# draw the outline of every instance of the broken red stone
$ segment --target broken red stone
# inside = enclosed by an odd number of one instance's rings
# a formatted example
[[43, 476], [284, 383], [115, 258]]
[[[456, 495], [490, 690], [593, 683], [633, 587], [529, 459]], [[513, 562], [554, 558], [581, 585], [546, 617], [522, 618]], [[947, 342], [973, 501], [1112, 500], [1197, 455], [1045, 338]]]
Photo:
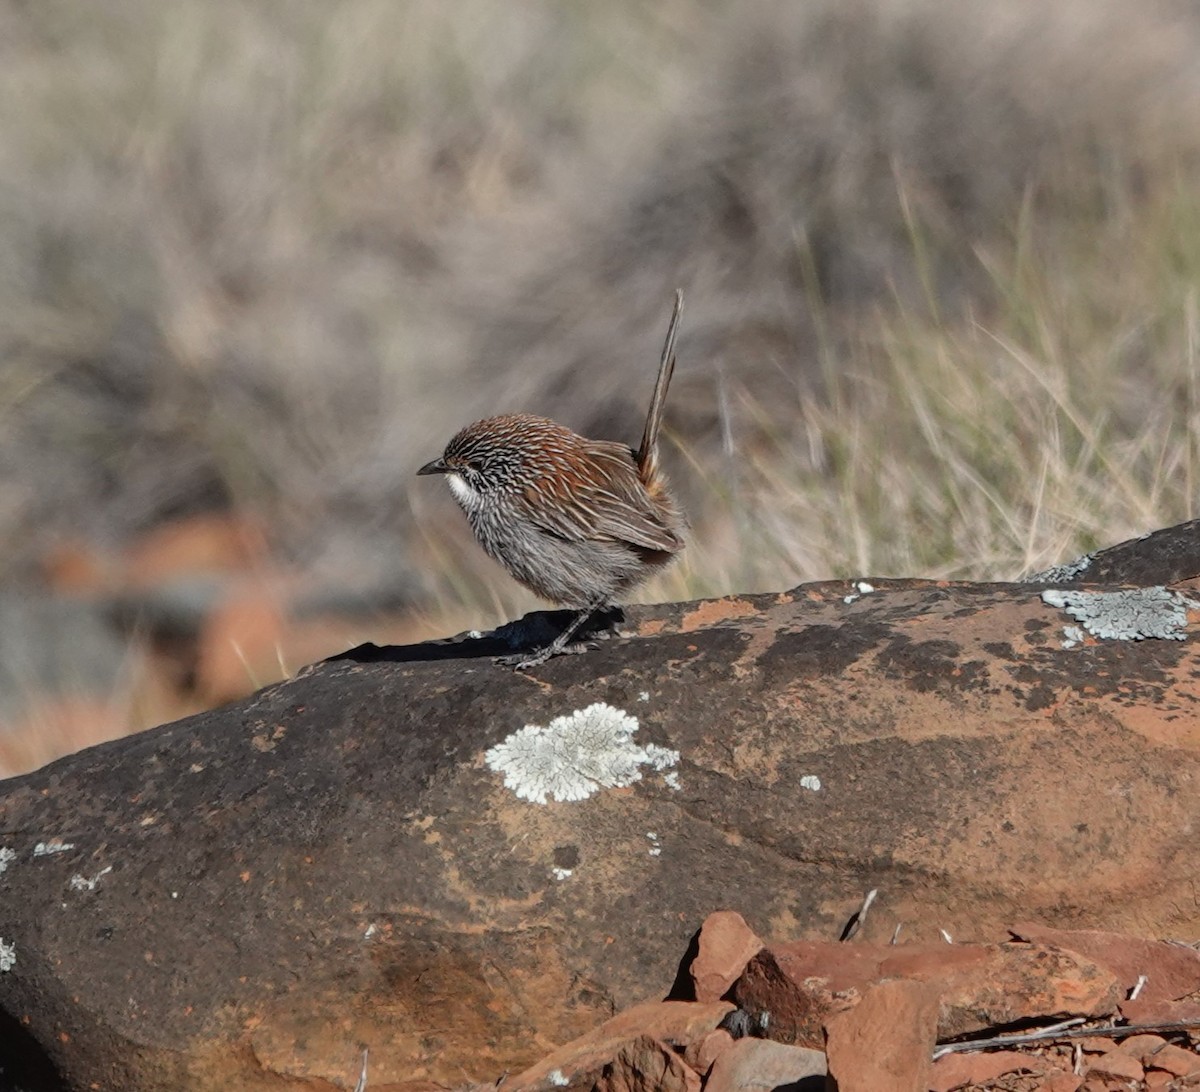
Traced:
[[[505, 1092], [513, 1092], [560, 1082], [599, 1080], [611, 1070], [621, 1080], [620, 1074], [641, 1065], [656, 1073], [672, 1092], [699, 1089], [699, 1075], [679, 1057], [674, 1048], [684, 1048], [711, 1032], [732, 1008], [731, 1004], [720, 1002], [708, 1004], [669, 1001], [644, 1003], [623, 1011], [590, 1032], [557, 1049], [534, 1065], [506, 1081]], [[602, 1086], [607, 1092], [618, 1092], [624, 1085], [617, 1083]], [[640, 1087], [659, 1089], [658, 1085], [648, 1083]]]
[[1129, 1055], [1116, 1050], [1111, 1051], [1088, 1061], [1084, 1075], [1086, 1079], [1095, 1076], [1107, 1078], [1113, 1077], [1128, 1081], [1141, 1081], [1145, 1075], [1141, 1062]]
[[751, 958], [764, 946], [763, 942], [749, 927], [739, 913], [727, 910], [710, 913], [701, 927], [698, 940], [698, 953], [691, 965], [690, 972], [697, 1001], [708, 1002], [719, 1000], [743, 971]]
[[620, 1048], [610, 1063], [606, 1064], [592, 1087], [598, 1092], [645, 1092], [648, 1088], [658, 1092], [700, 1092], [701, 1082], [699, 1074], [689, 1067], [670, 1046], [649, 1036], [641, 1036]]
[[929, 1089], [932, 1069], [931, 1056], [937, 1037], [938, 1011], [938, 990], [932, 985], [910, 980], [887, 980], [866, 987], [856, 1007], [830, 1016], [825, 1027], [829, 1074], [839, 1092], [925, 1092]]
[[1005, 1050], [985, 1053], [970, 1053], [945, 1055], [934, 1062], [930, 1082], [930, 1092], [952, 1092], [956, 1089], [984, 1084], [1006, 1074], [1018, 1072], [1041, 1074], [1047, 1070], [1047, 1060], [1040, 1056]]
[[741, 1009], [769, 1013], [773, 1037], [819, 1048], [821, 1027], [833, 1014], [853, 1007], [869, 984], [889, 979], [909, 979], [933, 985], [940, 1000], [938, 1038], [943, 1039], [1024, 1020], [1104, 1015], [1114, 1012], [1121, 992], [1115, 977], [1078, 954], [1052, 946], [1036, 944], [932, 944], [893, 946], [804, 941], [770, 946], [756, 955], [733, 987], [732, 995]]
[[1186, 946], [1095, 930], [1061, 930], [1034, 924], [1019, 924], [1009, 930], [1016, 938], [1055, 946], [1075, 952], [1113, 973], [1126, 993], [1135, 986], [1141, 975], [1147, 979], [1138, 995], [1145, 1002], [1178, 1000], [1200, 990], [1200, 951]]
[[718, 1028], [689, 1044], [684, 1050], [684, 1061], [703, 1077], [707, 1075], [719, 1055], [731, 1046], [735, 1041], [732, 1035], [723, 1028]]
[[741, 1039], [732, 1045], [717, 1058], [704, 1084], [704, 1092], [748, 1092], [794, 1086], [806, 1078], [824, 1076], [826, 1072], [826, 1058], [822, 1052], [761, 1039]]
[[1140, 997], [1136, 1000], [1120, 1002], [1120, 1013], [1129, 1023], [1142, 1025], [1183, 1024], [1192, 1024], [1200, 1026], [1200, 1001], [1148, 1001]]
[[1048, 1074], [1046, 1078], [1038, 1088], [1036, 1092], [1077, 1092], [1083, 1084], [1083, 1076], [1068, 1072], [1059, 1072], [1054, 1074]]
[[1156, 1052], [1165, 1045], [1165, 1041], [1161, 1036], [1152, 1034], [1137, 1034], [1128, 1037], [1120, 1041], [1116, 1048], [1122, 1052], [1144, 1061], [1146, 1057]]
[[1164, 1044], [1160, 1049], [1143, 1057], [1143, 1065], [1165, 1071], [1176, 1077], [1182, 1077], [1200, 1073], [1200, 1055], [1194, 1052], [1172, 1044]]

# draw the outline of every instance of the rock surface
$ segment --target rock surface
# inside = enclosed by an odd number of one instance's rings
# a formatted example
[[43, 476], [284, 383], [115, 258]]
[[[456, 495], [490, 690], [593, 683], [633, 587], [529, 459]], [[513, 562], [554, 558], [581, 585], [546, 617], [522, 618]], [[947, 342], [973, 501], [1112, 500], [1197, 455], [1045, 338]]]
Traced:
[[938, 989], [926, 982], [894, 979], [877, 982], [866, 988], [855, 1006], [832, 1017], [826, 1025], [829, 1072], [837, 1092], [925, 1092], [930, 1085], [932, 1051], [936, 1043], [939, 1003]]
[[763, 948], [763, 942], [749, 927], [741, 915], [733, 911], [716, 911], [706, 918], [698, 936], [698, 954], [691, 964], [690, 974], [696, 999], [702, 1001], [720, 1000], [743, 972], [747, 963]]
[[823, 1052], [757, 1039], [741, 1039], [718, 1056], [704, 1085], [706, 1092], [771, 1092], [782, 1087], [797, 1092], [823, 1092], [827, 1067]]
[[818, 1047], [832, 1020], [861, 1004], [866, 996], [886, 982], [899, 980], [931, 986], [935, 997], [935, 1025], [938, 1039], [951, 1039], [995, 1026], [1015, 1025], [1037, 1017], [1098, 1016], [1115, 1010], [1121, 996], [1116, 976], [1070, 950], [1047, 945], [1001, 944], [912, 944], [895, 946], [862, 944], [846, 947], [835, 942], [798, 941], [768, 946], [751, 960], [731, 992], [741, 1010], [770, 1013], [771, 1034], [783, 1041]]
[[[634, 1058], [650, 1059], [649, 1068], [659, 1069], [658, 1059], [678, 1045], [682, 1048], [709, 1035], [733, 1008], [726, 1002], [692, 1004], [684, 1002], [660, 1002], [637, 1005], [619, 1014], [592, 1031], [550, 1053], [536, 1064], [505, 1081], [505, 1092], [533, 1092], [538, 1089], [576, 1085], [587, 1087], [607, 1074], [610, 1080], [615, 1069], [631, 1065]], [[690, 1083], [685, 1071], [693, 1069], [679, 1060], [678, 1064], [667, 1066], [662, 1073], [672, 1073], [671, 1085]], [[698, 1088], [699, 1078], [696, 1074], [694, 1082]]]
[[[885, 942], [900, 923], [906, 938], [934, 941], [941, 933], [997, 939], [1013, 920], [1190, 938], [1200, 934], [1200, 906], [1188, 894], [1200, 864], [1193, 814], [1200, 775], [1200, 650], [1187, 612], [1181, 640], [1063, 640], [1073, 621], [1031, 585], [964, 585], [874, 580], [869, 595], [850, 582], [630, 611], [634, 637], [518, 675], [493, 663], [499, 638], [356, 650], [228, 707], [82, 752], [1, 786], [0, 807], [0, 1064], [35, 1088], [160, 1090], [353, 1087], [360, 1047], [372, 1047], [372, 1083], [488, 1081], [530, 1065], [630, 1005], [687, 982], [689, 938], [712, 909], [728, 906], [764, 937], [834, 937], [870, 887], [880, 892], [860, 940]], [[1169, 579], [1195, 579], [1200, 567], [1193, 528], [1171, 540]], [[1141, 578], [1160, 580], [1151, 557]]]

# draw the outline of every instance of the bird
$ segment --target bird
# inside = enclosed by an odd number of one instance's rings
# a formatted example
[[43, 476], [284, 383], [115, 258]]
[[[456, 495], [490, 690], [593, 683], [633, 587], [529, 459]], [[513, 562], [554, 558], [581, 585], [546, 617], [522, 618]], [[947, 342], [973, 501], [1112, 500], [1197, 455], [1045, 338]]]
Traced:
[[501, 660], [506, 665], [527, 671], [562, 653], [584, 651], [587, 645], [571, 644], [571, 638], [599, 609], [613, 603], [675, 557], [685, 546], [686, 520], [660, 467], [658, 443], [666, 397], [676, 363], [675, 345], [683, 304], [682, 291], [677, 292], [640, 445], [635, 449], [621, 442], [588, 439], [545, 417], [522, 413], [488, 417], [464, 427], [448, 441], [442, 455], [419, 468], [417, 475], [443, 475], [483, 549], [515, 579], [543, 599], [578, 612], [572, 621], [545, 647]]

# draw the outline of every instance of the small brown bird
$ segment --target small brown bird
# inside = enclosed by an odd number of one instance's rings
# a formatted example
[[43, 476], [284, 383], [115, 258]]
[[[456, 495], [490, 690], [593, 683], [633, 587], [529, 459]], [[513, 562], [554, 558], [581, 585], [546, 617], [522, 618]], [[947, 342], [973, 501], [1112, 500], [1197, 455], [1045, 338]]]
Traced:
[[658, 465], [658, 437], [666, 396], [675, 363], [675, 341], [683, 303], [681, 291], [677, 293], [640, 447], [635, 450], [620, 442], [589, 440], [546, 418], [524, 414], [491, 417], [465, 427], [449, 441], [442, 456], [420, 468], [417, 475], [444, 474], [483, 549], [526, 587], [552, 603], [577, 609], [579, 614], [548, 647], [503, 661], [522, 670], [533, 667], [560, 653], [584, 650], [568, 642], [590, 616], [647, 578], [683, 548], [684, 518]]

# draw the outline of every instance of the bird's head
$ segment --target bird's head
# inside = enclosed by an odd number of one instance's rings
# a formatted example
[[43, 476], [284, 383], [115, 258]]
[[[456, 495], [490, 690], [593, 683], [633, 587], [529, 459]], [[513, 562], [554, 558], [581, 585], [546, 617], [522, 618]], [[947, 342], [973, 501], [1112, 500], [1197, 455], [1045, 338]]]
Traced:
[[519, 489], [528, 481], [531, 467], [543, 442], [541, 432], [546, 424], [558, 429], [552, 422], [527, 415], [513, 415], [483, 419], [464, 428], [451, 439], [440, 457], [424, 465], [417, 471], [418, 475], [443, 474], [459, 502], [469, 508], [491, 496]]

